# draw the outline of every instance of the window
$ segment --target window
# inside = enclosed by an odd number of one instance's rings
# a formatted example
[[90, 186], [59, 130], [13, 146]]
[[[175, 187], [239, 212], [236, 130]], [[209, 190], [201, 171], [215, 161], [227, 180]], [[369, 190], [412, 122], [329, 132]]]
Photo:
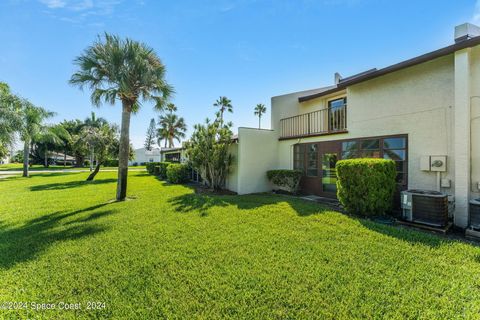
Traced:
[[317, 144], [309, 144], [307, 148], [307, 174], [305, 175], [312, 177], [318, 176], [318, 164], [317, 166], [318, 159]]
[[298, 144], [294, 146], [294, 169], [302, 171], [303, 174], [305, 174], [305, 145], [302, 145]]
[[328, 102], [328, 117], [329, 131], [338, 131], [346, 129], [346, 105], [347, 101], [346, 97], [344, 98], [332, 100]]
[[384, 137], [386, 138], [366, 139], [359, 139], [342, 142], [342, 159], [363, 158], [381, 158], [395, 160], [397, 171], [397, 183], [404, 185], [406, 185], [407, 179], [407, 137]]
[[165, 154], [165, 161], [170, 162], [180, 162], [180, 153], [167, 153], [169, 154]]

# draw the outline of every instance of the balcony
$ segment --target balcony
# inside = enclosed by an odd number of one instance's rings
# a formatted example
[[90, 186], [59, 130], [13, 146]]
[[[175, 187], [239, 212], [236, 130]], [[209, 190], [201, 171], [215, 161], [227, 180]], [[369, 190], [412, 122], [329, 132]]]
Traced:
[[331, 107], [313, 112], [282, 119], [280, 121], [280, 140], [292, 139], [305, 137], [316, 136], [339, 133], [346, 133], [347, 131], [346, 123], [347, 119], [346, 104], [339, 106]]

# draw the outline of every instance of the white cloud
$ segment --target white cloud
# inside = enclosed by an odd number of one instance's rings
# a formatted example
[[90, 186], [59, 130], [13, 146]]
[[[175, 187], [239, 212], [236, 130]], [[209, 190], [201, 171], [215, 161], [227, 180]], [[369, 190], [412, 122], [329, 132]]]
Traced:
[[480, 24], [480, 0], [477, 0], [475, 4], [474, 13], [472, 18], [472, 22], [476, 24]]
[[61, 8], [65, 7], [66, 3], [64, 0], [41, 0], [40, 2], [47, 6], [48, 8], [53, 9]]

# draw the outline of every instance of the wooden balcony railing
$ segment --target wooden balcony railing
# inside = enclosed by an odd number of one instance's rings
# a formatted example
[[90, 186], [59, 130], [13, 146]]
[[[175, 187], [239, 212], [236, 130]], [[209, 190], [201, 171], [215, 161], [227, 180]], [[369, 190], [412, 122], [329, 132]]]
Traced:
[[346, 108], [346, 104], [340, 107], [328, 108], [300, 115], [282, 119], [280, 121], [280, 139], [288, 139], [336, 133], [346, 132], [346, 121], [347, 117]]

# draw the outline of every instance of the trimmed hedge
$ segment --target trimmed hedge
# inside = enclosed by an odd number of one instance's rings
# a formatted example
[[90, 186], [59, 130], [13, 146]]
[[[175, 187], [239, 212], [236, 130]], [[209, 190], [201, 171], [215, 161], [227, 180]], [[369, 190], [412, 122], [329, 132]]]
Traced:
[[300, 180], [302, 173], [300, 170], [292, 170], [282, 169], [280, 170], [271, 170], [267, 171], [267, 177], [271, 182], [279, 187], [287, 189], [288, 192], [297, 193]]
[[365, 216], [384, 214], [391, 209], [394, 194], [396, 186], [396, 171], [395, 162], [391, 160], [381, 159], [351, 159], [338, 161], [336, 165], [337, 177], [337, 197], [346, 210], [350, 213], [365, 215]]
[[103, 164], [104, 167], [118, 167], [119, 165], [119, 160], [117, 159], [108, 159], [110, 160], [105, 160]]
[[167, 167], [172, 163], [168, 162], [150, 162], [146, 163], [146, 170], [151, 174], [156, 175], [163, 179], [164, 179], [168, 176], [166, 176]]
[[167, 166], [166, 171], [167, 182], [174, 183], [174, 184], [183, 183], [188, 181], [188, 166], [184, 164], [172, 163], [171, 163]]

